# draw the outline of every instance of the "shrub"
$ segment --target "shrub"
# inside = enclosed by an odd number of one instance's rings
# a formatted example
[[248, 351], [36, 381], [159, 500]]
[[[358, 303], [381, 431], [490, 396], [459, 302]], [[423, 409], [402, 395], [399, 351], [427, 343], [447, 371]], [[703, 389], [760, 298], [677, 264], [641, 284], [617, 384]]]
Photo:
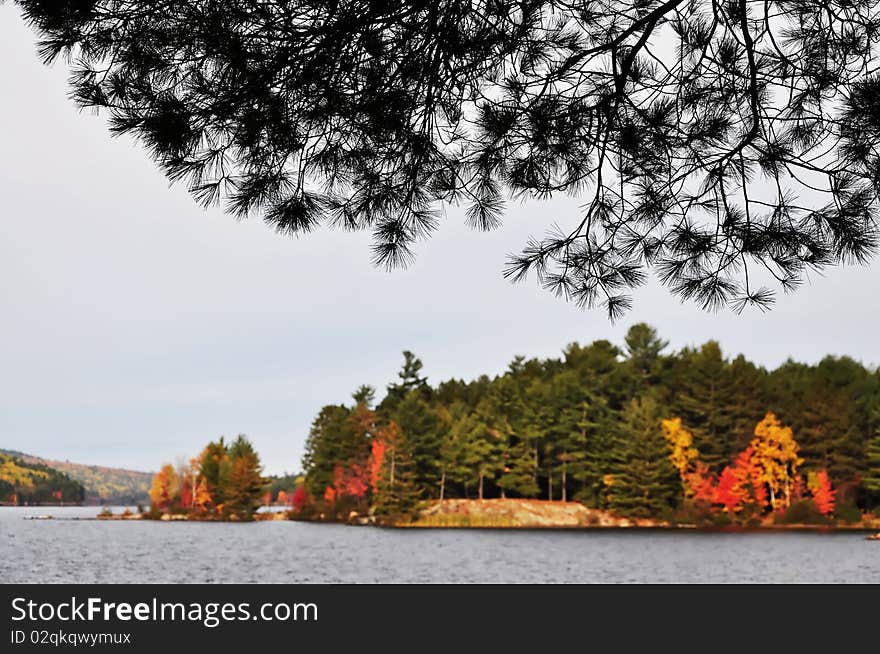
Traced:
[[812, 499], [803, 499], [792, 503], [788, 508], [783, 511], [777, 512], [773, 519], [776, 524], [810, 524], [823, 525], [830, 524], [831, 520], [822, 514]]
[[861, 512], [854, 502], [850, 501], [845, 503], [842, 503], [836, 508], [835, 513], [836, 517], [841, 521], [847, 524], [852, 524], [860, 522], [862, 518]]

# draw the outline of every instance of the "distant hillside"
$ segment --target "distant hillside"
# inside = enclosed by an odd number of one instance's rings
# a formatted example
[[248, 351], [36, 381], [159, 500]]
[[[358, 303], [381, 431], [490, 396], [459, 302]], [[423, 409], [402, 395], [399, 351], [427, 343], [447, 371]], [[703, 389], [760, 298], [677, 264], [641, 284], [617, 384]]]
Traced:
[[136, 471], [124, 469], [74, 463], [67, 461], [50, 460], [19, 452], [0, 449], [0, 453], [15, 457], [27, 464], [36, 464], [46, 466], [64, 473], [74, 480], [81, 483], [85, 491], [85, 502], [89, 504], [145, 504], [149, 502], [148, 493], [153, 473]]
[[74, 480], [68, 475], [41, 462], [33, 461], [26, 461], [19, 457], [8, 454], [0, 453], [0, 503], [14, 505], [57, 503], [77, 504], [83, 502], [85, 494], [83, 484]]

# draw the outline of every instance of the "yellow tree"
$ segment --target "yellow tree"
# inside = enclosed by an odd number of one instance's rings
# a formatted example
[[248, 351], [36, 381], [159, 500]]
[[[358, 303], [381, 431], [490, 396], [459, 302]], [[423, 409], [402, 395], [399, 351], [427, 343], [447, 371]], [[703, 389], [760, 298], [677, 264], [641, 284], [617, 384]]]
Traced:
[[193, 504], [199, 511], [203, 512], [207, 511], [213, 501], [206, 479], [204, 477], [200, 477], [193, 498]]
[[171, 506], [174, 500], [178, 497], [180, 489], [180, 482], [176, 471], [173, 465], [169, 464], [165, 464], [153, 478], [149, 494], [151, 501], [153, 507], [160, 511], [167, 511]]
[[699, 459], [699, 451], [693, 447], [693, 434], [683, 427], [681, 418], [677, 417], [672, 419], [665, 419], [661, 421], [664, 436], [669, 444], [670, 452], [669, 458], [672, 464], [678, 472], [681, 480], [683, 490], [686, 496], [690, 495], [692, 491], [688, 482], [689, 475], [693, 472], [692, 465]]
[[798, 456], [799, 446], [790, 427], [784, 427], [772, 412], [768, 412], [765, 417], [755, 427], [755, 436], [750, 445], [753, 449], [752, 457], [759, 471], [758, 480], [766, 484], [769, 490], [771, 506], [775, 510], [781, 504], [787, 508], [790, 504], [792, 483], [803, 460]]

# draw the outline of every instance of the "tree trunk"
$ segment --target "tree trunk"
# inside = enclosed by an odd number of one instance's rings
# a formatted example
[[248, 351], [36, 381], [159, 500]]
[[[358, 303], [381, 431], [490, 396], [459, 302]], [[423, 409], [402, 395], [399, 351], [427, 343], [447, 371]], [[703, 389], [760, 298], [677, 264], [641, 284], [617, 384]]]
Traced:
[[478, 499], [481, 500], [483, 499], [483, 480], [484, 476], [482, 472], [480, 472], [479, 477]]
[[391, 457], [390, 476], [390, 487], [393, 491], [395, 472], [395, 452], [392, 447]]
[[562, 474], [562, 483], [561, 496], [563, 502], [567, 501], [567, 492], [566, 488], [567, 478], [567, 463], [563, 461]]
[[551, 501], [553, 500], [552, 491], [552, 471], [551, 471], [549, 472], [548, 473], [548, 500]]
[[445, 469], [442, 473], [441, 477], [440, 490], [440, 496], [439, 498], [442, 502], [444, 498], [445, 482], [446, 474]]

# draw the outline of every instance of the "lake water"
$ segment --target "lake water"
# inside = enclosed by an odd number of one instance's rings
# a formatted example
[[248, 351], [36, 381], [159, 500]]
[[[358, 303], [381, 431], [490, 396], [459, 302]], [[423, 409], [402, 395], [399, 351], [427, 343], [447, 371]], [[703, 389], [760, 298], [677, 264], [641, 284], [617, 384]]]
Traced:
[[834, 533], [789, 532], [757, 533], [715, 533], [684, 531], [594, 531], [412, 530], [398, 530], [278, 521], [239, 524], [179, 522], [24, 520], [25, 516], [50, 514], [56, 517], [95, 517], [97, 507], [43, 508], [0, 507], [0, 582], [81, 583], [145, 582], [336, 583], [428, 583], [699, 582], [819, 582], [880, 583], [880, 542], [866, 541], [864, 532]]

